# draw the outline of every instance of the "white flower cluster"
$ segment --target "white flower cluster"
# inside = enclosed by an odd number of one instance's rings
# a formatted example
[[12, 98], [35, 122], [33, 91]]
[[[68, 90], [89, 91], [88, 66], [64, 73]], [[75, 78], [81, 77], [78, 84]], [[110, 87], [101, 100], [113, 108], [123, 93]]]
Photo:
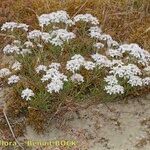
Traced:
[[20, 50], [18, 46], [11, 44], [13, 45], [7, 44], [9, 45], [6, 45], [3, 49], [4, 54], [10, 54], [15, 53], [19, 54]]
[[13, 43], [14, 44], [9, 45], [11, 44], [6, 45], [3, 49], [3, 53], [6, 54], [20, 54], [24, 56], [25, 54], [29, 54], [32, 53], [30, 49], [26, 48], [23, 48], [18, 46]]
[[90, 27], [89, 32], [89, 33], [92, 39], [93, 38], [100, 39], [102, 35], [102, 31], [100, 27], [96, 26], [92, 27]]
[[67, 61], [66, 68], [68, 70], [74, 73], [80, 69], [80, 68], [83, 64], [85, 60], [84, 57], [78, 54], [75, 54], [72, 58], [71, 56], [71, 60]]
[[64, 42], [68, 42], [70, 40], [75, 38], [76, 36], [73, 32], [69, 32], [65, 29], [60, 29], [52, 31], [51, 35], [52, 39], [51, 38], [50, 43], [56, 46], [60, 46], [63, 45]]
[[3, 24], [1, 28], [2, 31], [11, 30], [12, 32], [15, 28], [22, 29], [25, 31], [28, 31], [28, 27], [30, 27], [28, 25], [21, 23], [11, 22], [7, 22]]
[[51, 63], [49, 66], [49, 68], [53, 68], [57, 70], [61, 67], [60, 63]]
[[137, 86], [142, 86], [143, 83], [141, 78], [138, 76], [131, 75], [128, 82], [132, 87]]
[[[124, 94], [124, 87], [118, 84], [123, 80], [132, 87], [143, 86], [150, 86], [150, 77], [145, 77], [144, 72], [150, 72], [150, 53], [142, 48], [137, 44], [133, 43], [129, 44], [120, 44], [112, 38], [109, 34], [103, 33], [101, 28], [99, 27], [99, 23], [98, 19], [90, 14], [79, 14], [75, 16], [72, 21], [66, 11], [61, 10], [47, 14], [43, 14], [38, 17], [40, 27], [42, 27], [41, 30], [34, 30], [27, 33], [27, 37], [26, 41], [15, 40], [10, 44], [6, 45], [3, 49], [4, 54], [19, 54], [24, 55], [28, 53], [31, 54], [33, 49], [38, 49], [42, 48], [43, 52], [45, 48], [44, 44], [50, 44], [54, 46], [60, 46], [63, 50], [63, 45], [67, 42], [78, 37], [75, 33], [74, 27], [77, 28], [77, 26], [73, 26], [69, 29], [67, 25], [75, 25], [75, 23], [83, 22], [90, 23], [86, 26], [90, 28], [86, 30], [93, 42], [92, 46], [95, 52], [94, 54], [90, 53], [91, 57], [94, 61], [88, 60], [79, 54], [74, 54], [71, 59], [66, 62], [65, 70], [69, 75], [65, 75], [59, 70], [62, 68], [60, 63], [53, 62], [48, 66], [40, 65], [35, 68], [36, 73], [42, 75], [41, 81], [46, 84], [46, 88], [49, 93], [57, 93], [64, 88], [64, 83], [68, 81], [68, 79], [73, 82], [80, 84], [84, 82], [84, 77], [79, 73], [81, 69], [91, 70], [94, 72], [96, 66], [98, 70], [102, 68], [109, 74], [103, 79], [106, 83], [104, 89], [109, 95], [116, 94]], [[10, 66], [10, 70], [6, 68], [0, 69], [0, 78], [5, 78], [3, 77], [9, 76], [8, 80], [8, 84], [12, 84], [16, 83], [20, 80], [20, 76], [14, 75], [8, 76], [15, 71], [21, 70], [22, 66], [20, 62], [16, 62]], [[22, 29], [28, 32], [28, 25], [19, 23], [11, 22], [7, 22], [0, 27], [2, 31], [18, 29]], [[23, 99], [30, 100], [34, 95], [33, 90], [26, 88], [28, 89], [23, 90], [21, 96]], [[46, 28], [43, 27], [50, 25], [52, 25]], [[70, 52], [69, 56], [73, 54]], [[98, 49], [102, 49], [101, 51]]]
[[114, 86], [109, 85], [105, 86], [105, 89], [107, 93], [111, 95], [114, 94], [123, 94], [124, 93], [124, 89], [123, 86], [116, 84], [118, 85], [112, 85]]
[[96, 66], [96, 64], [91, 61], [85, 61], [83, 65], [84, 66], [86, 70], [93, 70]]
[[17, 71], [17, 70], [21, 70], [22, 65], [21, 64], [21, 63], [17, 61], [14, 63], [13, 64], [11, 67], [11, 69]]
[[122, 53], [127, 53], [134, 57], [138, 60], [138, 62], [143, 64], [144, 65], [148, 65], [150, 61], [150, 53], [147, 51], [141, 48], [138, 44], [133, 43], [131, 44], [126, 44], [120, 45], [120, 48], [119, 46], [118, 51], [120, 51]]
[[43, 75], [43, 77], [41, 79], [42, 82], [48, 81], [48, 83], [50, 79], [51, 82], [47, 84], [47, 91], [51, 93], [53, 92], [53, 91], [57, 93], [58, 92], [63, 89], [64, 82], [68, 81], [67, 76], [66, 76], [62, 73], [59, 71], [60, 64], [58, 63], [53, 63], [50, 65], [49, 66], [50, 69], [47, 69], [45, 66], [41, 65], [39, 65], [41, 66], [37, 68], [39, 69], [35, 69], [39, 72], [41, 69], [47, 72], [45, 73], [47, 74]]
[[27, 101], [32, 99], [30, 98], [35, 96], [33, 95], [35, 95], [31, 89], [27, 88], [23, 90], [21, 94], [21, 97], [26, 100], [27, 100]]
[[111, 68], [113, 69], [108, 73], [112, 74], [121, 78], [130, 78], [131, 76], [140, 75], [141, 75], [141, 70], [134, 64], [130, 64], [126, 65], [119, 65]]
[[4, 69], [0, 69], [0, 78], [3, 78], [11, 74], [11, 71], [7, 68], [2, 68]]
[[46, 72], [47, 70], [47, 66], [43, 65], [40, 65], [35, 69], [37, 73], [40, 73], [42, 71]]
[[76, 73], [71, 76], [71, 80], [74, 82], [76, 82], [80, 84], [80, 83], [84, 82], [84, 77], [80, 74]]
[[46, 32], [42, 32], [39, 30], [34, 30], [28, 33], [28, 39], [39, 40], [37, 39], [42, 39], [44, 42], [48, 43], [51, 39], [52, 38], [50, 34]]
[[142, 79], [143, 85], [148, 85], [146, 86], [150, 85], [150, 77], [146, 77]]
[[40, 16], [38, 18], [40, 25], [41, 26], [43, 27], [45, 25], [46, 26], [52, 23], [62, 23], [60, 22], [68, 24], [74, 24], [72, 20], [70, 18], [66, 11], [60, 10], [62, 11], [58, 11], [47, 14], [43, 14]]
[[19, 76], [13, 75], [9, 77], [8, 80], [8, 84], [12, 84], [16, 83], [20, 80]]
[[116, 76], [110, 75], [104, 78], [105, 82], [107, 82], [107, 84], [112, 85], [110, 86], [118, 84], [118, 80], [117, 80]]
[[114, 49], [108, 49], [107, 54], [112, 57], [118, 58], [119, 56], [119, 58], [122, 57], [122, 53]]
[[112, 75], [110, 75], [105, 78], [104, 79], [106, 83], [107, 81], [107, 84], [104, 89], [105, 89], [107, 93], [111, 95], [114, 94], [123, 94], [124, 92], [124, 87], [118, 84], [118, 81], [116, 77]]
[[90, 14], [79, 14], [74, 17], [74, 22], [85, 21], [83, 22], [91, 23], [93, 25], [98, 25], [99, 23], [98, 19], [95, 17], [94, 17]]
[[95, 55], [94, 53], [91, 57], [93, 58], [96, 63], [96, 65], [100, 67], [100, 68], [103, 67], [110, 67], [111, 63], [111, 62], [106, 56], [96, 53]]
[[41, 30], [34, 30], [30, 32], [29, 31], [28, 38], [31, 39], [35, 40], [42, 39], [45, 43], [49, 43], [48, 42], [55, 46], [59, 46], [63, 45], [63, 44], [66, 40], [67, 42], [72, 39], [76, 37], [74, 33], [70, 32], [69, 32], [65, 29], [57, 29], [59, 30], [54, 30], [50, 33], [44, 32], [39, 31]]

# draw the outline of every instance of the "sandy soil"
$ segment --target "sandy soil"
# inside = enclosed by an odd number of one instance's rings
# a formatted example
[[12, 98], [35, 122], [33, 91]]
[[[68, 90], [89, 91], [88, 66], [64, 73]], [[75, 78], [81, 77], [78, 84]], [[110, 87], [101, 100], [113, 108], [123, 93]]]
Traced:
[[[132, 99], [125, 102], [118, 102], [108, 103], [107, 106], [104, 104], [94, 105], [84, 110], [79, 110], [80, 118], [78, 118], [76, 114], [70, 114], [65, 117], [65, 120], [59, 122], [55, 120], [53, 124], [47, 133], [43, 135], [38, 135], [33, 131], [31, 127], [27, 126], [27, 132], [25, 136], [28, 140], [36, 141], [57, 140], [73, 140], [77, 141], [76, 146], [72, 147], [71, 150], [150, 150], [150, 95], [146, 96], [147, 97], [136, 99]], [[45, 150], [65, 150], [68, 148], [56, 148], [45, 148]], [[59, 129], [57, 128], [59, 125]], [[32, 148], [35, 149], [37, 148]]]

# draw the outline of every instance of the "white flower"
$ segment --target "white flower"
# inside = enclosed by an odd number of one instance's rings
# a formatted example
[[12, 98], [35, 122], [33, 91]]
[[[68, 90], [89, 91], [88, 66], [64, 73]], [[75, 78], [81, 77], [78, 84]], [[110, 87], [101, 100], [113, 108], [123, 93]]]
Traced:
[[101, 34], [102, 32], [101, 28], [97, 27], [99, 26], [93, 26], [95, 27], [90, 27], [89, 32], [91, 33], [89, 33], [92, 39], [93, 38], [99, 39], [100, 38], [102, 34]]
[[75, 82], [79, 83], [84, 82], [84, 79], [82, 75], [80, 74], [76, 74], [78, 73], [74, 74], [71, 76], [71, 79], [74, 83]]
[[22, 91], [21, 96], [23, 99], [27, 100], [31, 100], [31, 97], [35, 97], [33, 96], [35, 95], [31, 89], [27, 88], [26, 89]]
[[85, 69], [89, 70], [93, 70], [95, 67], [96, 66], [95, 63], [94, 63], [91, 61], [85, 61], [83, 65], [85, 68]]
[[124, 92], [124, 87], [120, 85], [106, 85], [108, 86], [104, 86], [106, 87], [104, 88], [106, 92], [107, 93], [111, 95], [114, 94], [123, 94]]
[[117, 85], [118, 83], [118, 81], [116, 77], [112, 75], [110, 75], [104, 78], [105, 82], [107, 82], [107, 84], [113, 86], [113, 85]]
[[111, 63], [111, 61], [105, 56], [97, 53], [90, 56], [94, 59], [94, 61], [97, 63], [95, 64], [101, 67], [110, 67]]
[[11, 69], [16, 70], [14, 71], [20, 70], [22, 66], [20, 62], [16, 61], [11, 67]]
[[66, 68], [68, 70], [74, 73], [75, 73], [75, 71], [79, 70], [81, 66], [81, 64], [77, 61], [79, 60], [69, 60], [71, 61], [67, 61]]
[[42, 33], [40, 30], [32, 30], [34, 31], [30, 31], [28, 34], [28, 38], [30, 39], [33, 39], [40, 38], [40, 37]]
[[142, 79], [138, 76], [130, 76], [128, 83], [133, 87], [134, 86], [142, 86]]
[[125, 66], [120, 65], [113, 67], [112, 66], [112, 70], [108, 73], [115, 75], [116, 76], [122, 77], [121, 78], [123, 77], [124, 78], [129, 78], [131, 76], [137, 75], [141, 75], [141, 71], [136, 65], [132, 64], [129, 64]]
[[31, 54], [32, 53], [31, 50], [26, 48], [27, 49], [21, 49], [19, 53], [17, 54], [21, 54], [23, 56], [27, 54]]
[[99, 49], [104, 47], [104, 44], [103, 44], [99, 42], [93, 45], [93, 46], [97, 48], [98, 49]]
[[11, 45], [9, 44], [5, 46], [3, 50], [4, 54], [10, 54], [14, 53], [14, 52], [18, 54], [20, 51], [19, 47], [15, 46], [17, 45]]
[[64, 23], [68, 24], [66, 23], [71, 23], [70, 18], [66, 11], [60, 10], [62, 11], [58, 11], [47, 14], [42, 14], [38, 19], [41, 27], [42, 25], [42, 28], [45, 24], [46, 26], [52, 23], [62, 23], [60, 22]]
[[146, 78], [142, 79], [143, 85], [150, 85], [150, 77], [144, 77]]
[[79, 54], [75, 54], [75, 55], [71, 57], [71, 60], [79, 60], [77, 61], [81, 64], [83, 64], [85, 60], [84, 57]]
[[47, 70], [47, 66], [43, 65], [40, 65], [35, 69], [37, 73], [41, 73], [39, 72], [42, 71], [46, 72]]
[[79, 14], [74, 17], [74, 22], [84, 21], [85, 22], [91, 23], [93, 25], [98, 25], [99, 23], [98, 19], [95, 17], [94, 17], [90, 14]]
[[29, 26], [25, 24], [21, 23], [9, 22], [7, 22], [3, 24], [1, 28], [2, 31], [10, 30], [12, 31], [15, 29], [13, 28], [23, 29], [24, 31], [28, 31], [28, 28]]
[[27, 48], [34, 47], [33, 43], [30, 41], [26, 41], [24, 44]]
[[41, 32], [40, 30], [34, 30], [30, 32], [29, 31], [28, 38], [31, 39], [36, 40], [41, 38], [43, 41], [47, 43], [50, 42], [50, 41], [52, 37], [49, 33], [45, 32]]
[[46, 43], [50, 42], [50, 41], [52, 37], [49, 33], [45, 32], [42, 32], [41, 35], [42, 40]]
[[54, 68], [51, 68], [46, 71], [46, 75], [43, 75], [42, 79], [40, 80], [43, 82], [50, 80], [58, 80], [67, 81], [67, 76], [66, 76], [62, 73], [59, 72], [58, 69]]
[[75, 22], [70, 19], [65, 22], [68, 26], [76, 25], [75, 24]]
[[68, 70], [74, 73], [75, 73], [75, 71], [79, 70], [82, 65], [83, 65], [85, 60], [83, 59], [85, 58], [78, 54], [75, 54], [73, 57], [72, 56], [70, 61], [67, 61], [66, 68]]
[[118, 50], [112, 49], [108, 49], [107, 54], [112, 57], [122, 57], [122, 52], [121, 54]]
[[52, 38], [50, 41], [50, 43], [56, 46], [61, 46], [64, 42], [68, 42], [70, 40], [75, 38], [76, 36], [73, 32], [69, 32], [65, 29], [60, 29], [52, 31], [50, 35]]
[[53, 91], [57, 93], [61, 90], [63, 89], [63, 85], [64, 85], [63, 81], [62, 81], [58, 79], [56, 80], [52, 80], [52, 82], [47, 85], [47, 91], [50, 93], [54, 92]]
[[2, 68], [4, 69], [0, 69], [0, 78], [3, 78], [11, 74], [10, 70], [6, 68]]
[[51, 63], [49, 66], [49, 68], [53, 68], [57, 70], [61, 67], [61, 64], [59, 63]]
[[138, 61], [138, 63], [142, 63], [144, 65], [148, 65], [148, 64], [150, 61], [150, 53], [147, 51], [141, 48], [138, 44], [132, 43], [130, 44], [124, 44], [119, 47], [118, 50], [119, 51], [122, 53], [125, 53], [126, 52], [130, 55], [135, 57]]
[[16, 83], [20, 80], [19, 76], [13, 75], [9, 77], [8, 80], [8, 84], [12, 84]]

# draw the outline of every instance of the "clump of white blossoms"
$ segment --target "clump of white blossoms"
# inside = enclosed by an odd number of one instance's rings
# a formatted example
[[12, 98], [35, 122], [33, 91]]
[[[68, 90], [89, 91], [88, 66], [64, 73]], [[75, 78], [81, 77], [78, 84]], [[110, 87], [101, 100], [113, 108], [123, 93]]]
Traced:
[[141, 71], [136, 65], [132, 64], [127, 64], [129, 65], [119, 65], [115, 67], [112, 67], [112, 71], [111, 69], [110, 74], [112, 74], [121, 78], [130, 78], [132, 76], [137, 75], [141, 75]]
[[15, 53], [19, 53], [20, 51], [19, 47], [15, 46], [17, 45], [11, 45], [9, 44], [5, 46], [3, 50], [4, 54], [10, 54]]
[[143, 82], [142, 84], [142, 79], [138, 76], [130, 76], [128, 83], [132, 86], [142, 86]]
[[[61, 11], [52, 12], [48, 14], [43, 14], [38, 17], [39, 25], [39, 29], [28, 30], [29, 26], [23, 23], [7, 22], [2, 25], [1, 30], [3, 32], [8, 31], [12, 31], [14, 37], [15, 35], [13, 31], [20, 30], [25, 33], [25, 37], [20, 39], [16, 35], [16, 39], [11, 43], [4, 46], [3, 51], [4, 55], [12, 55], [15, 59], [15, 63], [11, 65], [9, 69], [5, 68], [0, 69], [0, 78], [5, 78], [7, 77], [9, 85], [16, 84], [26, 77], [19, 75], [27, 62], [30, 67], [30, 61], [34, 59], [33, 70], [38, 78], [40, 83], [44, 85], [45, 91], [51, 94], [54, 93], [60, 93], [64, 88], [66, 82], [74, 82], [82, 85], [86, 84], [86, 76], [82, 76], [82, 72], [90, 73], [92, 72], [94, 78], [100, 78], [106, 85], [101, 85], [106, 93], [110, 95], [115, 94], [124, 94], [126, 89], [125, 83], [126, 84], [133, 88], [144, 87], [150, 85], [150, 79], [149, 75], [143, 72], [150, 72], [150, 53], [137, 44], [133, 43], [129, 44], [123, 44], [119, 43], [111, 37], [111, 35], [104, 33], [100, 27], [98, 19], [90, 14], [78, 14], [71, 18], [66, 11], [60, 10]], [[21, 92], [21, 97], [26, 100], [29, 100], [36, 95], [31, 89], [27, 88]], [[86, 30], [83, 38], [81, 33], [78, 32], [79, 24], [84, 25]], [[89, 50], [84, 57], [86, 51], [87, 51], [86, 43], [82, 42], [86, 37], [90, 40], [90, 53]], [[18, 57], [24, 61], [17, 61]], [[17, 75], [9, 76], [15, 72]], [[26, 63], [26, 57], [30, 58]], [[100, 73], [104, 75], [99, 76]], [[81, 55], [80, 52], [80, 47], [81, 49]], [[89, 43], [87, 45], [89, 48]]]
[[106, 92], [111, 95], [114, 94], [123, 94], [124, 92], [124, 87], [118, 84], [118, 80], [117, 80], [116, 76], [111, 75], [109, 76], [108, 76], [105, 78], [104, 79], [107, 84], [104, 89], [105, 89]]
[[84, 82], [84, 77], [80, 74], [75, 73], [76, 74], [74, 74], [71, 76], [71, 80], [74, 82], [76, 82], [80, 84], [80, 83]]
[[109, 85], [105, 86], [105, 89], [107, 93], [111, 95], [114, 94], [123, 94], [124, 93], [124, 89], [123, 86], [119, 85], [115, 85], [111, 86], [112, 85]]
[[82, 65], [83, 65], [85, 61], [84, 57], [79, 54], [76, 54], [70, 58], [72, 59], [68, 61], [67, 60], [66, 69], [74, 73], [79, 70]]
[[104, 67], [110, 67], [111, 63], [111, 61], [105, 56], [97, 53], [90, 56], [94, 59], [94, 60], [97, 66], [101, 67], [99, 68]]
[[46, 26], [50, 24], [56, 23], [60, 23], [63, 22], [61, 23], [72, 24], [70, 23], [74, 24], [72, 20], [70, 18], [66, 11], [60, 10], [62, 11], [58, 11], [47, 14], [43, 14], [40, 16], [38, 18], [40, 26], [44, 27], [43, 26], [45, 25]]
[[47, 66], [43, 65], [40, 65], [35, 69], [37, 73], [40, 73], [42, 71], [46, 72], [47, 70]]
[[81, 21], [85, 22], [90, 23], [93, 25], [98, 25], [99, 23], [98, 19], [95, 17], [94, 17], [90, 14], [78, 14], [80, 15], [76, 15], [74, 18], [74, 22], [78, 22]]
[[143, 85], [148, 85], [146, 86], [150, 85], [150, 77], [146, 77], [142, 79]]
[[27, 100], [31, 100], [31, 97], [35, 97], [33, 96], [35, 95], [31, 89], [27, 88], [26, 89], [22, 91], [21, 96], [23, 99]]
[[8, 84], [15, 84], [16, 83], [20, 80], [19, 76], [13, 75], [9, 77], [8, 80]]
[[0, 78], [3, 78], [11, 74], [11, 71], [7, 68], [2, 68], [4, 69], [0, 69]]
[[1, 28], [2, 31], [6, 31], [9, 30], [14, 31], [12, 30], [19, 28], [17, 29], [22, 29], [26, 31], [28, 31], [28, 27], [30, 27], [28, 25], [21, 23], [11, 22], [7, 22], [3, 24]]
[[11, 69], [17, 71], [17, 70], [21, 70], [22, 65], [21, 64], [21, 63], [17, 61], [14, 63], [13, 64], [11, 67]]
[[76, 37], [74, 33], [73, 32], [69, 32], [65, 29], [60, 29], [52, 31], [51, 35], [52, 39], [51, 38], [50, 43], [56, 46], [60, 46], [64, 44], [63, 43], [66, 41], [67, 43], [68, 41], [75, 38]]

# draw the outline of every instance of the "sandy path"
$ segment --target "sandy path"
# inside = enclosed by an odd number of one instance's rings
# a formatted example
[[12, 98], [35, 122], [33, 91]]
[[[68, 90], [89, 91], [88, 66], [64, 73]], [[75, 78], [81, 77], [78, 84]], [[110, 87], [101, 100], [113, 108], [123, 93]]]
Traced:
[[[62, 140], [60, 139], [66, 140], [66, 139], [70, 140], [74, 140], [78, 142], [76, 147], [72, 147], [71, 150], [150, 150], [150, 95], [146, 97], [141, 99], [131, 100], [127, 102], [121, 102], [109, 103], [107, 108], [105, 104], [100, 104], [96, 106], [91, 106], [85, 110], [80, 110], [81, 119], [79, 119], [75, 114], [71, 114], [66, 117], [66, 121], [62, 125], [61, 130], [55, 127], [60, 123], [54, 123], [48, 133], [44, 135], [38, 135], [28, 126], [27, 129], [26, 138], [32, 140], [38, 140], [42, 141], [47, 140]], [[64, 147], [63, 150], [67, 150]], [[47, 150], [51, 148], [46, 148]], [[51, 149], [54, 150], [54, 148]]]

